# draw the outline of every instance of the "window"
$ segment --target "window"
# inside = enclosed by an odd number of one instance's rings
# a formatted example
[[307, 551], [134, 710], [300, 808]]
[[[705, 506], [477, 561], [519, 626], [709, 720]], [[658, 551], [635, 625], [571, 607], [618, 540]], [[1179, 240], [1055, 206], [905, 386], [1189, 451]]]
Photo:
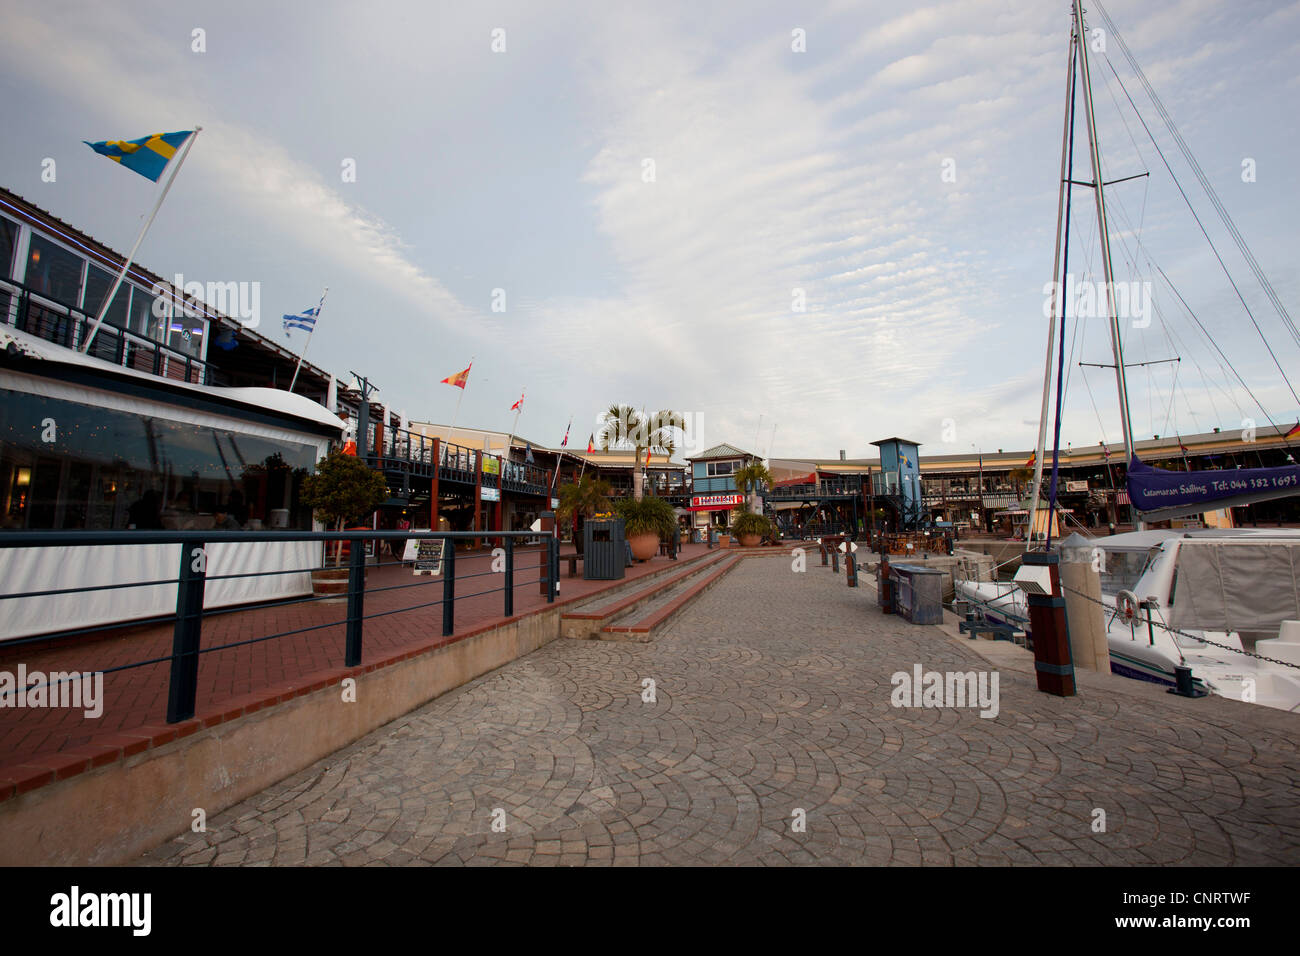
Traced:
[[9, 279], [12, 275], [11, 268], [18, 235], [18, 225], [0, 216], [0, 278]]
[[[92, 317], [97, 316], [106, 296], [116, 280], [116, 275], [109, 273], [97, 266], [91, 265], [88, 270], [83, 311]], [[118, 328], [125, 328], [128, 312], [128, 301], [131, 295], [132, 286], [124, 280], [114, 295], [112, 304], [104, 319], [105, 323]]]
[[39, 234], [32, 233], [25, 277], [25, 283], [35, 291], [70, 308], [76, 308], [80, 298], [83, 264], [83, 260], [78, 256], [62, 248]]
[[737, 470], [735, 461], [723, 461], [719, 462], [709, 462], [707, 472], [708, 476], [720, 476], [731, 475]]

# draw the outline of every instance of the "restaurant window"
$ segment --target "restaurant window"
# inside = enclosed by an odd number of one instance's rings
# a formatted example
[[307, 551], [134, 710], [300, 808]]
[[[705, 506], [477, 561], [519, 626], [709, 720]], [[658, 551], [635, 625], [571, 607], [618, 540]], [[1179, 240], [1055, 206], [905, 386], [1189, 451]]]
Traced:
[[140, 289], [135, 289], [130, 304], [130, 331], [152, 341], [161, 342], [165, 333], [165, 321], [156, 314], [155, 302], [161, 301]]
[[[299, 503], [301, 484], [316, 462], [316, 446], [303, 442], [286, 441], [0, 389], [0, 523], [11, 529], [135, 529], [204, 530], [212, 527], [216, 510], [225, 509], [244, 529], [284, 528], [310, 530], [311, 513]], [[52, 417], [58, 424], [56, 442], [43, 442], [41, 422]]]
[[[83, 311], [88, 315], [94, 317], [98, 315], [106, 297], [117, 277], [92, 264], [88, 270]], [[131, 285], [124, 281], [119, 287], [114, 295], [112, 304], [104, 318], [104, 322], [118, 328], [125, 328], [128, 312], [128, 301], [131, 295]]]
[[733, 474], [736, 469], [736, 463], [733, 461], [726, 461], [722, 462], [712, 462], [708, 463], [708, 475], [713, 476], [724, 476]]
[[18, 231], [17, 224], [0, 216], [0, 278], [9, 279], [12, 275], [11, 266], [12, 268], [15, 247], [17, 243]]
[[79, 301], [84, 263], [80, 257], [62, 248], [39, 234], [33, 233], [31, 237], [25, 279], [25, 283], [36, 292], [70, 308], [76, 308]]

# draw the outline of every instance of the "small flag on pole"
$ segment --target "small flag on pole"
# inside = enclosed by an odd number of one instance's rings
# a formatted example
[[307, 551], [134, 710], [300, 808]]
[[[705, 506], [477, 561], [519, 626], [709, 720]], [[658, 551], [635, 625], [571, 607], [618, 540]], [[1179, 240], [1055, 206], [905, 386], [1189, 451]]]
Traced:
[[566, 431], [560, 447], [567, 447], [567, 443], [569, 439], [569, 433], [571, 426], [571, 422], [566, 427]]
[[589, 440], [587, 448], [587, 453], [591, 453], [594, 452], [594, 433], [589, 436]]
[[441, 380], [441, 383], [452, 385], [461, 388], [462, 390], [466, 388], [468, 376], [473, 364], [471, 362], [471, 366], [460, 372]]
[[521, 409], [522, 404], [524, 400], [524, 396], [522, 392], [519, 400], [511, 406], [511, 410], [516, 411]]
[[300, 313], [292, 315], [287, 314], [283, 315], [283, 327], [286, 334], [292, 329], [301, 329], [310, 333], [314, 331], [314, 327], [321, 310], [321, 305], [314, 308], [309, 308]]
[[82, 141], [99, 153], [156, 183], [172, 158], [194, 131], [190, 130], [148, 136], [129, 141], [104, 141], [98, 142]]
[[530, 443], [526, 441], [526, 462], [531, 464], [535, 462]]
[[1300, 422], [1296, 422], [1298, 423], [1288, 431], [1284, 437], [1290, 439], [1300, 437]]
[[647, 448], [647, 453], [646, 457], [645, 466], [648, 468], [651, 462], [651, 456], [652, 450], [649, 448]]
[[1036, 451], [1026, 463], [1025, 467], [1034, 467], [1036, 460]]

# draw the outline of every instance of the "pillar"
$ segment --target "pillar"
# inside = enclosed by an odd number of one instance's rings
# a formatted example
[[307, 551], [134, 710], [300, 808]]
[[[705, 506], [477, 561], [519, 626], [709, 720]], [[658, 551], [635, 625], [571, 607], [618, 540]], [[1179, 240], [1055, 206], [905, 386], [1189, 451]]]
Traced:
[[1033, 642], [1038, 689], [1043, 692], [1063, 697], [1074, 696], [1076, 692], [1065, 606], [1060, 584], [1059, 554], [1051, 552], [1026, 552], [1022, 558], [1022, 567], [1045, 566], [1049, 573], [1049, 594], [1028, 593], [1027, 597]]

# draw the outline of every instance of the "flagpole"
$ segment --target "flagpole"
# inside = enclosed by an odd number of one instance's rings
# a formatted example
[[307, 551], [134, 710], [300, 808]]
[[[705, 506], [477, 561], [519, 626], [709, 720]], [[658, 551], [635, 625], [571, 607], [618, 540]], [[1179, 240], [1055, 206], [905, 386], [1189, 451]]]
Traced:
[[[460, 388], [460, 393], [447, 438], [447, 443], [451, 445], [455, 427], [464, 394], [467, 388], [467, 378], [464, 386]], [[471, 361], [467, 367], [466, 372], [472, 369], [472, 365], [475, 357], [471, 356]]]
[[505, 452], [505, 459], [510, 461], [510, 457], [518, 419], [522, 412], [522, 405], [526, 389], [521, 394], [521, 398], [512, 425]]
[[323, 305], [328, 292], [328, 285], [324, 290], [316, 312], [315, 321], [310, 332], [302, 353], [299, 355], [297, 364], [295, 368], [295, 372], [292, 378], [289, 393], [293, 392], [302, 362], [309, 348], [316, 325], [319, 321], [320, 316], [323, 311]]
[[81, 352], [87, 353], [120, 285], [123, 281], [145, 236], [168, 193], [183, 162], [202, 128], [196, 125], [194, 131], [187, 139], [154, 206], [129, 253], [90, 330]]
[[558, 457], [550, 491], [550, 496], [553, 497], [558, 477], [564, 454], [563, 448], [567, 445], [567, 441], [569, 436], [572, 423], [572, 416], [566, 430], [565, 437]]

